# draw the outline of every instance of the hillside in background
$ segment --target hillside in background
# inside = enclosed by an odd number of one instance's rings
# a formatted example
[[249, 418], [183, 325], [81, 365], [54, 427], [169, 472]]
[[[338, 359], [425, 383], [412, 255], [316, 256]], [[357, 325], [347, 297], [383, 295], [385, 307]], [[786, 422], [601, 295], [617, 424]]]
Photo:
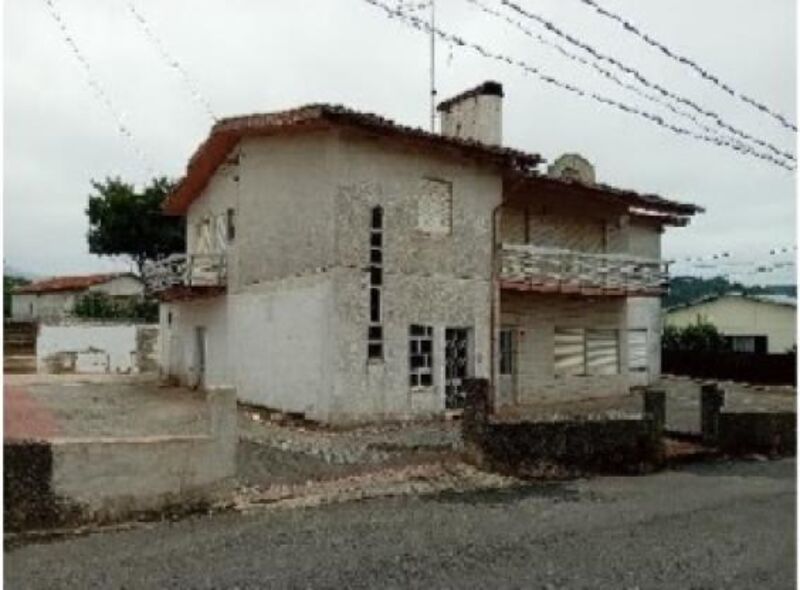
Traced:
[[662, 301], [663, 307], [668, 308], [689, 303], [708, 296], [721, 295], [733, 292], [756, 295], [773, 294], [786, 295], [796, 297], [797, 287], [793, 285], [747, 286], [737, 282], [731, 282], [724, 277], [716, 277], [708, 279], [688, 276], [678, 276], [671, 279], [669, 294], [664, 297]]

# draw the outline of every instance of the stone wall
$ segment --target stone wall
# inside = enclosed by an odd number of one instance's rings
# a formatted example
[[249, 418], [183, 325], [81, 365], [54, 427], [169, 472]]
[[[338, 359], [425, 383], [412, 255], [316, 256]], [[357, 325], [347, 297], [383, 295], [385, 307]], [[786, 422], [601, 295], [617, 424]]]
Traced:
[[706, 444], [716, 446], [722, 452], [733, 455], [753, 453], [764, 453], [772, 455], [796, 455], [796, 437], [797, 421], [795, 412], [750, 412], [726, 411], [724, 407], [725, 399], [725, 392], [715, 384], [706, 384], [701, 389], [701, 426], [703, 440]]
[[463, 417], [463, 431], [467, 459], [482, 466], [503, 472], [539, 475], [545, 470], [555, 469], [559, 474], [602, 473], [635, 473], [650, 470], [662, 464], [664, 457], [662, 438], [664, 395], [654, 395], [649, 398], [647, 407], [652, 412], [639, 417], [588, 417], [584, 419], [555, 420], [550, 421], [500, 420], [489, 413], [488, 384], [487, 380], [475, 379], [468, 382], [466, 406]]

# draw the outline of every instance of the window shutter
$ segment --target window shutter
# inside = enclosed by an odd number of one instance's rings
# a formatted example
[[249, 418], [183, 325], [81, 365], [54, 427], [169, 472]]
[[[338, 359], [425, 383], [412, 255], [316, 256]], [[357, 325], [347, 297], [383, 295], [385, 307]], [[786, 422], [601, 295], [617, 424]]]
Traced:
[[611, 375], [618, 374], [619, 370], [618, 330], [588, 330], [586, 334], [586, 355], [587, 373], [593, 375]]
[[554, 335], [554, 368], [555, 374], [559, 376], [576, 375], [581, 375], [585, 374], [585, 341], [584, 330], [581, 328], [556, 328]]

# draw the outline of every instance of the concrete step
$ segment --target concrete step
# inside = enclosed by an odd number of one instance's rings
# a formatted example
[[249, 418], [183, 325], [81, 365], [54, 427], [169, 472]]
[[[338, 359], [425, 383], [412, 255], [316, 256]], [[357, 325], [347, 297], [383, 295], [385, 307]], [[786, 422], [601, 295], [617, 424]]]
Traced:
[[15, 374], [36, 373], [36, 357], [31, 355], [14, 355], [10, 356], [4, 355], [4, 373]]

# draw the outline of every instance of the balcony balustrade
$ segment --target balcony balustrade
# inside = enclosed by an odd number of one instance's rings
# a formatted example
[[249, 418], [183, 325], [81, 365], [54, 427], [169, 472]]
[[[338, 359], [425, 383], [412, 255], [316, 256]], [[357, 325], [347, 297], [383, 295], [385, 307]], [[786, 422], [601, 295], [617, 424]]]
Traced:
[[143, 277], [148, 290], [157, 294], [172, 290], [186, 290], [225, 287], [227, 282], [227, 264], [225, 254], [173, 254], [161, 260], [148, 263], [143, 270]]
[[625, 254], [597, 254], [528, 245], [513, 245], [503, 244], [499, 254], [499, 277], [502, 288], [529, 291], [563, 293], [577, 293], [589, 295], [643, 295], [658, 296], [666, 292], [668, 285], [668, 268], [666, 263], [660, 260], [637, 257]]

